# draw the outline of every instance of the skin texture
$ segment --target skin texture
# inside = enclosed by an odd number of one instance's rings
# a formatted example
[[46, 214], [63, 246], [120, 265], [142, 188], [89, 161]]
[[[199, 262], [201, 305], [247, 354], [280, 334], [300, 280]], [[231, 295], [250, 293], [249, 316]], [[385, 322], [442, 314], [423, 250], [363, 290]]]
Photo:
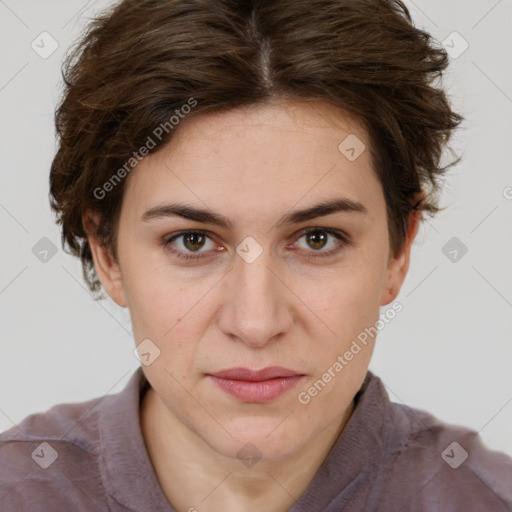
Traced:
[[[160, 349], [160, 356], [143, 369], [152, 387], [143, 400], [140, 417], [143, 435], [158, 478], [167, 497], [178, 511], [251, 510], [285, 511], [303, 493], [343, 429], [352, 412], [353, 398], [365, 378], [375, 340], [371, 340], [306, 406], [296, 396], [318, 380], [366, 327], [374, 326], [379, 317], [379, 308], [395, 300], [408, 270], [411, 245], [418, 228], [414, 217], [408, 239], [400, 255], [390, 255], [385, 201], [381, 185], [371, 167], [368, 136], [357, 121], [338, 108], [320, 101], [282, 101], [183, 119], [170, 142], [162, 150], [144, 158], [127, 178], [118, 230], [118, 263], [91, 234], [89, 240], [97, 273], [107, 293], [120, 305], [129, 307], [136, 343], [148, 338]], [[243, 402], [225, 393], [205, 374], [233, 367], [259, 369], [273, 365], [284, 366], [305, 375], [296, 387], [270, 402], [260, 404]], [[195, 207], [208, 208], [231, 219], [234, 228], [230, 229], [176, 217], [140, 220], [148, 208], [178, 201]], [[284, 213], [343, 196], [363, 204], [368, 213], [339, 212], [293, 225], [275, 225]], [[336, 247], [340, 242], [331, 234], [322, 245], [300, 232], [306, 228], [331, 228], [348, 234], [351, 241], [332, 256], [307, 258]], [[355, 134], [368, 148], [354, 161], [349, 161], [337, 148], [349, 133]], [[264, 251], [250, 264], [237, 254], [236, 247], [250, 235]], [[251, 468], [244, 464], [236, 453], [250, 442], [262, 457]], [[205, 230], [209, 237], [195, 241], [180, 236], [165, 248], [162, 239], [186, 230]], [[201, 258], [191, 262], [172, 254], [171, 248], [186, 253], [202, 252]]]

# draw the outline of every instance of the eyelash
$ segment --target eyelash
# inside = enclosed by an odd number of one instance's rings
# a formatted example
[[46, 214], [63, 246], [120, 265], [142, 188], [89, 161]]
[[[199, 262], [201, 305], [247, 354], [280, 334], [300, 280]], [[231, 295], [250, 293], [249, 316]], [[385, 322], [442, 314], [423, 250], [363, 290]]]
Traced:
[[[340, 231], [329, 228], [309, 228], [301, 231], [297, 237], [297, 240], [310, 233], [321, 232], [327, 233], [335, 237], [339, 242], [336, 247], [327, 251], [305, 251], [309, 253], [306, 257], [311, 259], [315, 258], [332, 256], [345, 246], [350, 245], [350, 238]], [[211, 239], [207, 232], [199, 230], [191, 230], [187, 231], [184, 231], [165, 238], [161, 241], [164, 247], [172, 247], [172, 242], [178, 238], [191, 234], [198, 234], [203, 235]], [[197, 260], [203, 258], [202, 253], [197, 253], [195, 254], [183, 252], [172, 248], [171, 252], [179, 258], [186, 260]]]

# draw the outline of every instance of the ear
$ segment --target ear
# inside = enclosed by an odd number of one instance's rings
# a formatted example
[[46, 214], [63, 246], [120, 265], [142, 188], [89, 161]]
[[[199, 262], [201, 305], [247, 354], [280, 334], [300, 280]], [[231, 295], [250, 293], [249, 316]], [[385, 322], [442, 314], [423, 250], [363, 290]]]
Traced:
[[119, 305], [123, 307], [127, 307], [127, 302], [124, 289], [121, 271], [119, 264], [114, 257], [110, 249], [106, 248], [97, 234], [97, 226], [100, 224], [99, 215], [93, 212], [86, 212], [83, 218], [83, 225], [85, 230], [92, 255], [94, 266], [99, 279], [103, 287], [110, 297]]
[[411, 248], [419, 227], [419, 222], [421, 215], [421, 208], [417, 210], [412, 210], [409, 216], [409, 227], [408, 234], [402, 248], [401, 252], [397, 255], [390, 257], [388, 267], [388, 273], [386, 281], [386, 286], [381, 298], [381, 306], [387, 305], [397, 297], [407, 274], [409, 268]]

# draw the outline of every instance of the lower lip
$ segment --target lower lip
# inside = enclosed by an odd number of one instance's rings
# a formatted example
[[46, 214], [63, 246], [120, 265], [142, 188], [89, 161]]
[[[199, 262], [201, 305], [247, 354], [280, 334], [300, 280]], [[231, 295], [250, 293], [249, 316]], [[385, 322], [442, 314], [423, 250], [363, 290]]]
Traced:
[[221, 389], [242, 401], [254, 403], [263, 403], [277, 398], [291, 389], [302, 379], [302, 375], [287, 377], [276, 378], [262, 381], [248, 381], [228, 379], [221, 378], [209, 375], [213, 380]]

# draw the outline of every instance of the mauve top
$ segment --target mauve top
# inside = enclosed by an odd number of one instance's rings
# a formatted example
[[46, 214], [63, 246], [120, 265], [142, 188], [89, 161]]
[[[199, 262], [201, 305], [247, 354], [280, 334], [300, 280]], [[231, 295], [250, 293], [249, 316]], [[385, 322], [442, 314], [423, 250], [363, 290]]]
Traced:
[[[355, 399], [356, 407], [347, 425], [308, 487], [288, 512], [339, 511], [419, 512], [424, 511], [457, 512], [485, 512], [512, 511], [512, 458], [485, 447], [476, 433], [465, 428], [444, 424], [428, 413], [391, 402], [380, 379], [369, 372]], [[0, 435], [0, 511], [5, 512], [61, 512], [100, 511], [175, 512], [159, 485], [142, 437], [139, 416], [140, 399], [149, 385], [139, 367], [121, 393], [80, 403], [57, 405], [45, 412], [28, 416], [18, 425]], [[200, 505], [191, 504], [191, 509], [200, 512]]]

